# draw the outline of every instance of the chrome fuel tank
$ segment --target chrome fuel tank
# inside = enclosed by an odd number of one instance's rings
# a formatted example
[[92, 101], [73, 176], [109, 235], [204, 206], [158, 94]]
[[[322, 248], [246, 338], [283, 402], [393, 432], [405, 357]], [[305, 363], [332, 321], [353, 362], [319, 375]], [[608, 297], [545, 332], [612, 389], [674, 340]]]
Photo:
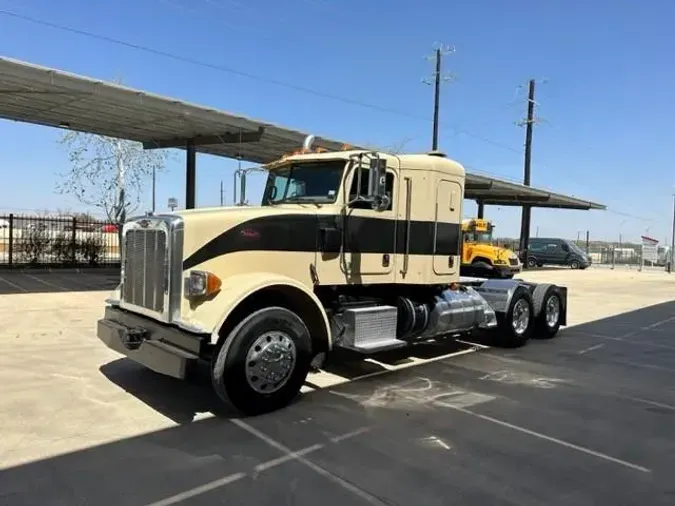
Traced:
[[496, 316], [494, 312], [480, 294], [470, 287], [457, 290], [446, 290], [434, 298], [434, 301], [430, 308], [428, 324], [422, 333], [418, 335], [415, 339], [427, 339], [436, 336], [464, 332], [477, 328], [490, 328], [496, 326]]

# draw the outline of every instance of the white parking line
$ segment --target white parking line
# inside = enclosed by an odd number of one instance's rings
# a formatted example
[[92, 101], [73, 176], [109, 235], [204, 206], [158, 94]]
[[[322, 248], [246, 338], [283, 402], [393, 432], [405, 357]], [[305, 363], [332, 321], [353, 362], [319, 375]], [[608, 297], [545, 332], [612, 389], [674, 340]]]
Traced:
[[675, 316], [673, 316], [668, 318], [649, 325], [645, 327], [644, 326], [644, 330], [651, 330], [657, 327], [659, 327], [667, 323], [669, 323], [675, 321]]
[[284, 463], [298, 458], [305, 455], [323, 448], [325, 446], [322, 444], [316, 444], [298, 451], [289, 453], [278, 458], [259, 464], [254, 468], [256, 472], [261, 472], [277, 466]]
[[190, 498], [229, 484], [239, 480], [245, 477], [247, 473], [239, 472], [219, 479], [172, 496], [150, 504], [147, 506], [169, 506]]
[[[349, 382], [353, 382], [382, 375], [416, 366], [422, 365], [439, 361], [449, 358], [477, 352], [479, 349], [470, 348], [470, 349], [458, 351], [427, 359], [412, 358], [410, 362], [393, 367], [389, 366], [389, 368], [379, 371], [377, 371], [352, 378]], [[385, 366], [385, 364], [371, 360], [379, 365]]]
[[337, 443], [343, 440], [355, 437], [359, 435], [369, 431], [371, 429], [367, 427], [363, 427], [354, 431], [341, 435], [333, 437], [329, 440], [333, 443]]
[[588, 352], [596, 350], [601, 348], [605, 346], [605, 343], [601, 343], [584, 349], [577, 352], [580, 355], [588, 353]]
[[623, 339], [627, 339], [628, 337], [632, 337], [643, 332], [648, 331], [660, 330], [659, 327], [671, 322], [675, 321], [675, 316], [673, 316], [646, 326], [641, 327], [636, 330], [631, 331], [619, 337]]
[[[449, 408], [454, 410], [510, 429], [572, 449], [583, 453], [639, 471], [651, 474], [651, 470], [642, 466], [623, 460], [614, 457], [573, 443], [552, 437], [496, 418], [489, 416], [477, 413], [450, 401], [446, 401], [440, 400], [446, 397], [451, 397], [454, 393], [446, 393], [430, 397], [425, 400], [431, 404]], [[420, 401], [416, 397], [410, 399]]]
[[675, 351], [675, 346], [670, 346], [662, 344], [649, 342], [641, 340], [635, 340], [627, 339], [623, 337], [616, 337], [593, 333], [579, 333], [580, 336], [590, 337], [612, 341], [622, 342], [628, 344], [647, 347], [652, 348], [672, 350]]
[[[232, 419], [231, 422], [284, 453], [282, 456], [256, 465], [253, 470], [253, 476], [293, 460], [299, 461], [320, 473], [326, 475], [334, 481], [342, 479], [306, 460], [304, 456], [326, 447], [326, 445], [319, 443], [294, 452], [241, 420]], [[237, 472], [160, 500], [149, 504], [146, 506], [169, 506], [227, 485], [246, 477], [249, 473]], [[330, 443], [336, 443], [366, 433], [371, 428], [363, 427], [356, 430], [331, 438]], [[383, 503], [370, 501], [370, 495], [356, 488], [360, 496], [366, 495], [370, 504], [384, 505]], [[355, 487], [345, 481], [345, 484], [340, 483], [344, 488]]]
[[617, 394], [617, 396], [625, 399], [637, 402], [642, 403], [656, 407], [673, 411], [675, 411], [675, 406], [639, 397], [628, 396], [622, 395]]
[[44, 280], [34, 276], [27, 274], [23, 274], [27, 277], [45, 285], [46, 286], [57, 289], [59, 291], [63, 291], [66, 290], [62, 287]]
[[651, 473], [652, 471], [645, 467], [620, 459], [611, 456], [570, 442], [559, 439], [495, 418], [474, 412], [464, 408], [455, 406], [451, 404], [436, 403], [441, 405], [483, 420], [544, 440], [554, 443], [567, 448], [571, 449], [611, 462], [645, 473]]
[[29, 291], [25, 288], [21, 286], [11, 282], [4, 278], [0, 277], [0, 281], [1, 281], [14, 288], [20, 291], [25, 293]]
[[[618, 464], [631, 469], [646, 473], [651, 473], [651, 470], [643, 466], [610, 456], [610, 455], [560, 439], [514, 424], [486, 415], [478, 413], [467, 408], [470, 404], [455, 401], [458, 395], [456, 391], [442, 393], [430, 396], [416, 396], [406, 395], [405, 392], [412, 390], [403, 388], [395, 388], [396, 395], [417, 403], [426, 403], [451, 409], [488, 422], [544, 440], [548, 441], [567, 448], [610, 462]], [[421, 388], [416, 391], [421, 392], [433, 389], [429, 388]], [[467, 392], [467, 394], [473, 394], [482, 395], [475, 392]], [[342, 396], [339, 392], [331, 392], [331, 393]], [[429, 382], [425, 378], [418, 378]], [[363, 400], [360, 404], [364, 404]]]
[[[586, 390], [604, 395], [646, 404], [661, 408], [675, 411], [675, 405], [667, 404], [639, 397], [614, 393], [613, 391], [609, 392], [605, 390], [591, 387], [585, 384], [576, 383], [576, 385]], [[518, 366], [522, 366], [526, 363], [521, 360], [512, 359], [490, 354], [485, 354], [481, 356]]]
[[[308, 460], [302, 456], [296, 453], [294, 459], [310, 468], [314, 471], [330, 480], [364, 500], [370, 504], [381, 506], [388, 506], [386, 503], [362, 489], [336, 475], [324, 468]], [[247, 423], [239, 419], [230, 420], [239, 427], [248, 432], [269, 445], [289, 455], [294, 453], [285, 446]]]

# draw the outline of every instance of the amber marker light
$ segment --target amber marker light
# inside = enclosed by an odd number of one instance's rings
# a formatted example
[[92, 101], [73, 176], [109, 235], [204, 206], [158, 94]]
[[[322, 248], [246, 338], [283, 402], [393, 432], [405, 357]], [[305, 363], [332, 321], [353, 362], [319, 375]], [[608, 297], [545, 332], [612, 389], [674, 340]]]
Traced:
[[189, 276], [185, 279], [184, 292], [184, 296], [189, 299], [208, 297], [218, 292], [222, 285], [222, 281], [214, 274], [210, 272], [193, 270], [194, 271], [190, 271]]

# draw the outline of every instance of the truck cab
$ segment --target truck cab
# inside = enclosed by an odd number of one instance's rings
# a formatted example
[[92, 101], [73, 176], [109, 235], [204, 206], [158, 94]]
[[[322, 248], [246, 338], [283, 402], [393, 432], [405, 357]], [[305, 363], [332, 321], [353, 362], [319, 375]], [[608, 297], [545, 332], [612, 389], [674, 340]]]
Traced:
[[214, 390], [225, 403], [246, 414], [269, 412], [287, 405], [299, 392], [311, 367], [319, 367], [326, 354], [336, 349], [346, 349], [364, 356], [431, 340], [499, 329], [497, 340], [506, 346], [523, 346], [533, 335], [553, 337], [566, 322], [566, 288], [553, 285], [538, 285], [512, 280], [460, 280], [461, 221], [465, 175], [463, 166], [439, 153], [398, 155], [360, 150], [323, 153], [311, 150], [311, 135], [300, 151], [264, 166], [268, 176], [260, 205], [190, 210], [132, 218], [123, 227], [121, 284], [106, 302], [105, 314], [99, 321], [97, 335], [110, 348], [157, 372], [183, 379], [199, 364], [209, 365]]
[[510, 278], [521, 271], [522, 265], [517, 255], [511, 250], [494, 244], [493, 236], [494, 224], [487, 220], [479, 218], [471, 218], [462, 220], [462, 273], [469, 275], [482, 275], [486, 277], [493, 277]]

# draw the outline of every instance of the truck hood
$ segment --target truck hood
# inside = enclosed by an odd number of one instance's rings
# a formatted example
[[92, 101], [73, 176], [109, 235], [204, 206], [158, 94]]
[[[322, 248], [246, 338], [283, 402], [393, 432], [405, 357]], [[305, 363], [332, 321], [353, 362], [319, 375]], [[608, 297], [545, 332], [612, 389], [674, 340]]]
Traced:
[[506, 262], [510, 259], [517, 257], [513, 251], [509, 249], [494, 246], [485, 244], [471, 244], [471, 248], [474, 250], [475, 254], [479, 254], [487, 257], [488, 258], [494, 258], [502, 260]]
[[171, 214], [182, 217], [185, 223], [197, 223], [214, 219], [216, 217], [221, 217], [226, 220], [230, 221], [245, 220], [262, 216], [289, 214], [313, 214], [314, 206], [301, 206], [295, 205], [261, 206], [231, 206], [203, 208], [177, 211]]
[[[306, 250], [313, 251], [317, 248], [315, 235], [300, 234], [296, 231], [307, 230], [307, 226], [315, 228], [317, 221], [317, 209], [313, 206], [281, 205], [260, 207], [222, 207], [191, 210], [174, 213], [183, 219], [184, 227], [183, 238], [183, 269], [187, 270], [213, 258], [230, 253], [241, 251], [259, 251], [264, 250], [273, 251]], [[298, 235], [302, 237], [309, 244], [297, 244]]]

